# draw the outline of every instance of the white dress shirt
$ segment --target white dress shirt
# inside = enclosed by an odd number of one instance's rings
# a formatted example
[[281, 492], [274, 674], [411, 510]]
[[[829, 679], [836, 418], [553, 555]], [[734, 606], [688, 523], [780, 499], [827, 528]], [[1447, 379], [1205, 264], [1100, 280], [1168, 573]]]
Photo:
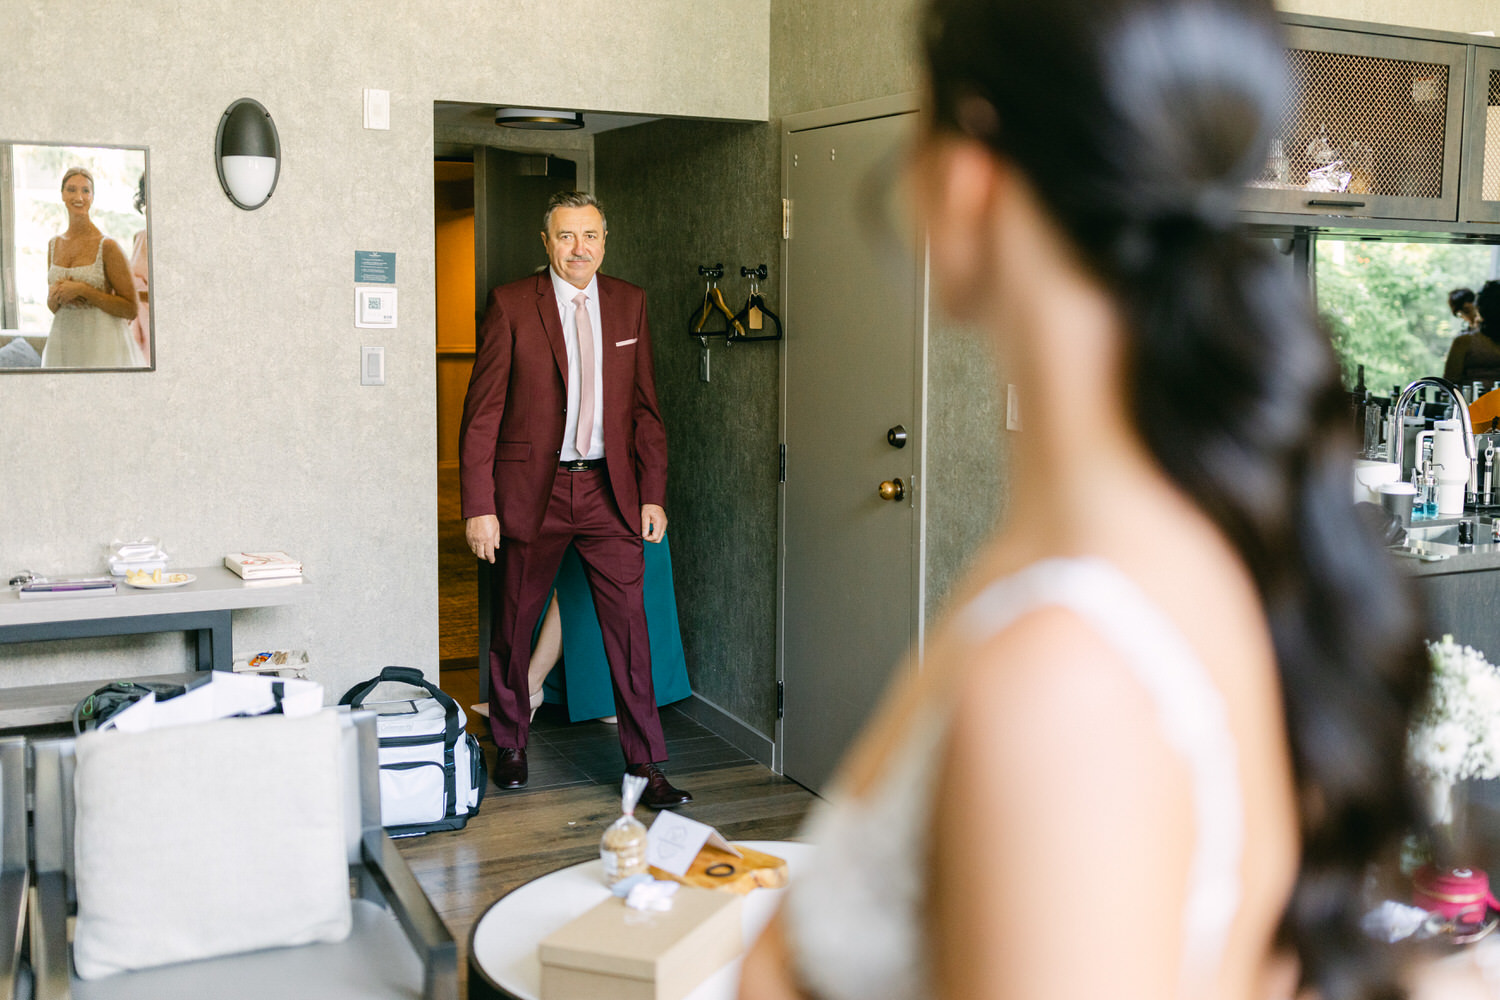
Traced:
[[[567, 416], [559, 460], [566, 462], [582, 459], [597, 459], [604, 457], [602, 384], [603, 342], [598, 294], [597, 277], [593, 277], [586, 288], [579, 290], [548, 268], [556, 298], [568, 358], [567, 387]], [[576, 446], [580, 381], [577, 336], [576, 307], [573, 300], [580, 291], [587, 295], [587, 304], [594, 345], [594, 377], [592, 385], [585, 388], [594, 394], [594, 423], [588, 454], [580, 454]]]

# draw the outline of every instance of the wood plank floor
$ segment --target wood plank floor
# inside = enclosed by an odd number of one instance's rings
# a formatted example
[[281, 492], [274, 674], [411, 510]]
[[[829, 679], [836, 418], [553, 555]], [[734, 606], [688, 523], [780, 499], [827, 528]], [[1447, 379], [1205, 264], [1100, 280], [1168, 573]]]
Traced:
[[[568, 723], [560, 710], [548, 705], [537, 714], [528, 751], [531, 782], [524, 790], [501, 792], [491, 784], [478, 814], [464, 830], [397, 840], [398, 847], [459, 944], [460, 997], [466, 989], [467, 942], [472, 925], [490, 904], [520, 884], [553, 870], [596, 857], [601, 832], [618, 814], [622, 759], [614, 727], [600, 722]], [[685, 815], [714, 826], [731, 839], [794, 839], [814, 796], [799, 784], [774, 774], [669, 705], [661, 713], [670, 758], [664, 769], [673, 783], [692, 793], [694, 801], [680, 811]], [[477, 699], [477, 671], [444, 669], [441, 685], [467, 707]], [[479, 735], [487, 763], [493, 763], [494, 749], [481, 721], [471, 719], [469, 730]], [[652, 813], [642, 807], [637, 816], [649, 825]]]
[[439, 639], [441, 660], [468, 658], [472, 663], [478, 643], [477, 595], [478, 591], [477, 561], [466, 543], [462, 518], [458, 472], [457, 467], [440, 467], [438, 471]]

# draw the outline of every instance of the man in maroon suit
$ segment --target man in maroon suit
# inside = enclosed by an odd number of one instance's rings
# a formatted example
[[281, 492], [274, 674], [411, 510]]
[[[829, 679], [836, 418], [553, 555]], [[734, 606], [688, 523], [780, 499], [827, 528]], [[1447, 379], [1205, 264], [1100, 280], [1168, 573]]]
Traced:
[[667, 755], [652, 683], [649, 642], [642, 593], [643, 541], [659, 542], [665, 534], [666, 440], [656, 397], [645, 292], [623, 281], [596, 273], [605, 252], [606, 220], [594, 197], [580, 191], [554, 195], [544, 220], [543, 241], [550, 264], [548, 271], [493, 289], [477, 339], [476, 357], [464, 405], [460, 450], [462, 505], [468, 544], [479, 558], [500, 563], [491, 658], [490, 728], [499, 752], [493, 777], [500, 788], [519, 788], [527, 782], [526, 748], [530, 716], [529, 665], [532, 637], [568, 544], [575, 545], [592, 590], [612, 678], [627, 772], [649, 779], [641, 801], [657, 809], [686, 803], [692, 796], [673, 787], [657, 766]]

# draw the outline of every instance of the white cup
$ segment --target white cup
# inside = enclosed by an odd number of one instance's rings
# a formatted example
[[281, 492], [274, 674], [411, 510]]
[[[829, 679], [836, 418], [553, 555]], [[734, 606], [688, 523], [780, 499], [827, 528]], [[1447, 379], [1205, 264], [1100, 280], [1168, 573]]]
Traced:
[[1379, 503], [1379, 488], [1382, 484], [1396, 481], [1401, 478], [1399, 467], [1393, 462], [1356, 459], [1354, 463], [1353, 478], [1353, 497], [1355, 503], [1364, 502]]

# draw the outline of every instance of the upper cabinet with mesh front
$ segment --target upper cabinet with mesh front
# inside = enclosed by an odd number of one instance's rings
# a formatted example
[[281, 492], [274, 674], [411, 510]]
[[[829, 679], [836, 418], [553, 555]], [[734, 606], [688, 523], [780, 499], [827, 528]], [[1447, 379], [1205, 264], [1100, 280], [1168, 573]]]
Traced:
[[1286, 15], [1287, 65], [1291, 84], [1279, 128], [1271, 140], [1264, 169], [1251, 183], [1242, 206], [1248, 212], [1379, 220], [1456, 221], [1465, 178], [1460, 169], [1467, 86], [1473, 49], [1464, 36]]
[[1500, 223], [1500, 47], [1474, 46], [1466, 103], [1463, 159], [1461, 171], [1460, 221]]

